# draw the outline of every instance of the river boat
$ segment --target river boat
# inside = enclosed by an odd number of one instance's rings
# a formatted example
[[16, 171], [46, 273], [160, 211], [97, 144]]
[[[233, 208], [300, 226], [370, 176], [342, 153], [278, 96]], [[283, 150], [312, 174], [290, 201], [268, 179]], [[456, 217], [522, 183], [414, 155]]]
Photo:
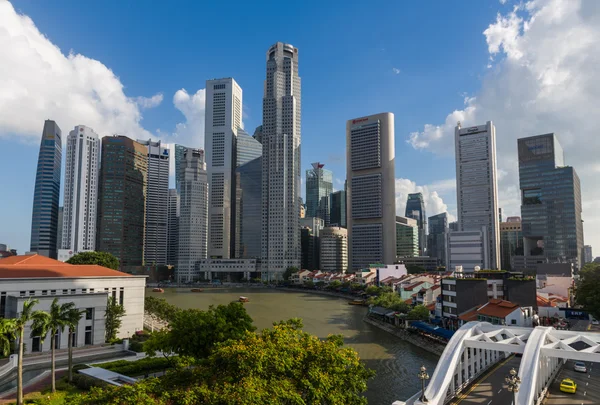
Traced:
[[358, 305], [365, 306], [366, 304], [366, 300], [359, 299], [355, 299], [355, 300], [349, 302], [349, 305]]
[[238, 301], [243, 303], [245, 302], [249, 302], [249, 298], [248, 297], [240, 296]]
[[197, 292], [203, 292], [203, 289], [195, 288], [190, 290], [192, 291], [191, 292], [199, 293]]
[[151, 291], [159, 293], [164, 293], [164, 289], [160, 288], [155, 288]]

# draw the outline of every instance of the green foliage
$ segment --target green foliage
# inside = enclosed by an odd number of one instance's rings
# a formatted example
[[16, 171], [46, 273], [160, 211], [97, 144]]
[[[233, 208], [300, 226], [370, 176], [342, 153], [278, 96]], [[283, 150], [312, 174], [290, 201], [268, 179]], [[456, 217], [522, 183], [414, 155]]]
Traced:
[[105, 316], [105, 340], [108, 342], [115, 339], [122, 322], [121, 318], [125, 315], [125, 310], [123, 306], [116, 303], [116, 301], [113, 297], [109, 297], [106, 309]]
[[411, 307], [401, 298], [399, 294], [392, 292], [383, 293], [377, 297], [371, 297], [368, 302], [370, 304], [386, 308], [402, 313], [408, 313]]
[[75, 255], [66, 262], [74, 265], [98, 265], [109, 268], [115, 270], [119, 270], [119, 260], [113, 255], [107, 252], [93, 251], [95, 252], [82, 252]]
[[330, 290], [336, 290], [341, 287], [342, 287], [342, 283], [339, 281], [337, 280], [333, 280], [335, 281], [330, 282], [326, 288]]
[[323, 288], [325, 286], [325, 282], [323, 281], [319, 281], [315, 284], [317, 288]]
[[291, 275], [298, 272], [299, 270], [298, 268], [294, 266], [290, 266], [284, 271], [283, 275], [283, 279], [287, 281], [288, 280], [290, 279]]
[[121, 360], [93, 365], [98, 367], [131, 377], [134, 377], [166, 370], [175, 366], [177, 362], [162, 358], [154, 358], [149, 357], [134, 361]]
[[309, 288], [314, 288], [315, 286], [314, 282], [312, 280], [308, 280], [303, 283], [304, 287]]
[[15, 331], [16, 324], [14, 320], [10, 319], [0, 318], [0, 352], [3, 356], [7, 356], [11, 353], [12, 345], [16, 338]]
[[84, 391], [88, 391], [93, 387], [98, 387], [103, 388], [108, 387], [108, 384], [100, 380], [80, 373], [73, 374], [73, 379], [72, 383], [78, 388]]
[[596, 319], [600, 319], [600, 263], [586, 263], [579, 273], [580, 278], [576, 290], [576, 303], [580, 305]]
[[417, 305], [408, 312], [407, 317], [408, 319], [413, 320], [428, 320], [429, 318], [430, 313], [428, 309], [424, 306], [422, 305]]
[[380, 287], [373, 285], [371, 285], [367, 287], [366, 286], [365, 293], [368, 295], [379, 295], [381, 291]]
[[424, 273], [428, 271], [424, 268], [425, 267], [415, 265], [406, 265], [407, 273], [410, 274], [415, 274]]
[[360, 291], [365, 290], [366, 286], [358, 283], [351, 283], [350, 285], [350, 289], [353, 291]]
[[154, 333], [144, 346], [147, 353], [153, 355], [158, 351], [178, 354], [182, 356], [188, 356], [198, 359], [204, 358], [208, 356], [216, 343], [222, 342], [231, 339], [240, 339], [246, 331], [254, 331], [253, 322], [241, 303], [234, 302], [227, 305], [212, 306], [206, 311], [191, 309], [183, 310], [177, 313], [170, 323], [170, 329]]
[[146, 312], [156, 319], [161, 321], [168, 322], [173, 319], [176, 314], [181, 311], [178, 307], [168, 303], [164, 298], [159, 298], [151, 296], [145, 296], [144, 308], [145, 312]]

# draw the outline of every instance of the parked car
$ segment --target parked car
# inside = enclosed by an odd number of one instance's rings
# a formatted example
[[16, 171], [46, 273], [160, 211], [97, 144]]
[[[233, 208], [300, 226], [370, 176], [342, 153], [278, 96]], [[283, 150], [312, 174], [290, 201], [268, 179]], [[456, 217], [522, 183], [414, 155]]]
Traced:
[[572, 379], [566, 378], [564, 379], [563, 379], [560, 385], [560, 391], [568, 393], [576, 393], [577, 385]]
[[577, 361], [579, 362], [575, 362], [574, 367], [574, 371], [580, 372], [587, 373], [587, 368], [585, 363], [583, 362]]

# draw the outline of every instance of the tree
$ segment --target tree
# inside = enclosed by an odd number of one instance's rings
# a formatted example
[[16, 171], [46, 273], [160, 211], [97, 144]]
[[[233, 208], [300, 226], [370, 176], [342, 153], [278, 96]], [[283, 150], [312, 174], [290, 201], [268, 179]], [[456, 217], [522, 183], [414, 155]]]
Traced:
[[303, 286], [306, 288], [314, 288], [315, 286], [314, 282], [312, 280], [308, 280], [303, 283]]
[[283, 275], [283, 279], [287, 281], [291, 276], [293, 274], [298, 272], [299, 270], [298, 268], [294, 266], [290, 266], [284, 271]]
[[144, 311], [154, 318], [161, 321], [166, 322], [170, 322], [180, 310], [179, 308], [173, 305], [168, 303], [164, 298], [159, 298], [151, 296], [145, 296]]
[[75, 309], [75, 304], [70, 302], [59, 305], [59, 298], [54, 298], [49, 312], [41, 311], [35, 311], [32, 316], [33, 320], [32, 327], [32, 336], [39, 336], [42, 344], [49, 332], [50, 334], [51, 360], [51, 388], [53, 393], [56, 392], [55, 367], [55, 359], [56, 341], [55, 337], [59, 331], [64, 333], [64, 329], [67, 324], [69, 311]]
[[410, 308], [408, 304], [401, 298], [399, 294], [392, 292], [381, 293], [378, 297], [372, 297], [369, 299], [369, 303], [378, 306], [390, 309], [394, 311], [400, 312], [405, 314], [409, 312]]
[[74, 334], [78, 326], [80, 320], [85, 312], [73, 307], [73, 308], [68, 309], [65, 319], [66, 326], [68, 327], [68, 381], [72, 383], [73, 377], [73, 361], [72, 357], [73, 347], [72, 342]]
[[318, 281], [315, 285], [318, 289], [319, 287], [319, 289], [324, 287], [325, 286], [325, 282], [323, 281]]
[[16, 325], [14, 320], [10, 319], [0, 318], [0, 354], [3, 356], [7, 356], [10, 354], [15, 337], [15, 329]]
[[580, 278], [576, 288], [576, 303], [582, 306], [587, 311], [594, 316], [595, 319], [600, 319], [600, 263], [586, 263], [579, 273]]
[[412, 309], [410, 311], [407, 315], [407, 318], [413, 320], [428, 320], [430, 315], [429, 311], [425, 306], [421, 305], [417, 305]]
[[327, 288], [332, 290], [336, 290], [342, 286], [342, 283], [340, 281], [336, 280], [335, 280], [331, 282], [330, 283]]
[[107, 252], [92, 251], [94, 252], [82, 252], [75, 255], [66, 262], [74, 265], [98, 265], [109, 268], [115, 270], [119, 270], [119, 260], [113, 255]]
[[23, 405], [23, 363], [24, 341], [24, 333], [25, 325], [30, 321], [38, 317], [40, 311], [33, 311], [33, 307], [39, 302], [37, 299], [31, 299], [24, 301], [22, 310], [15, 320], [15, 329], [18, 335], [19, 342], [18, 357], [17, 384], [17, 405]]
[[381, 290], [380, 289], [379, 287], [374, 285], [369, 285], [371, 286], [366, 287], [365, 292], [368, 295], [379, 295]]
[[116, 301], [113, 297], [109, 297], [106, 309], [105, 316], [105, 332], [106, 342], [116, 339], [117, 334], [121, 326], [122, 322], [121, 318], [125, 315], [125, 310], [123, 306], [116, 303]]
[[424, 267], [416, 265], [408, 265], [406, 266], [407, 270], [407, 273], [410, 274], [415, 274], [424, 273], [428, 271], [424, 268]]

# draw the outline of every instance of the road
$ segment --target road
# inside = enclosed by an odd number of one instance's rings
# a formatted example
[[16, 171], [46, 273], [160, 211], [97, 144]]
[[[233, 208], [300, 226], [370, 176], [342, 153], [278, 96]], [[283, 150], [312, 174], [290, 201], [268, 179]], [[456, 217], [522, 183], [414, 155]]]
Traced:
[[466, 391], [466, 397], [459, 397], [450, 404], [459, 405], [508, 405], [512, 403], [512, 398], [513, 394], [508, 391], [505, 387], [505, 378], [509, 373], [512, 368], [518, 369], [521, 357], [511, 356], [508, 360], [504, 360], [498, 369], [492, 369], [491, 374], [486, 375], [483, 379], [474, 385]]
[[[573, 369], [574, 361], [567, 361], [550, 388], [548, 396], [544, 404], [547, 405], [568, 405], [570, 404], [585, 405], [600, 404], [600, 364], [587, 362], [588, 373], [575, 372]], [[577, 390], [575, 394], [564, 393], [559, 390], [560, 384], [563, 378], [571, 378], [577, 385]]]

